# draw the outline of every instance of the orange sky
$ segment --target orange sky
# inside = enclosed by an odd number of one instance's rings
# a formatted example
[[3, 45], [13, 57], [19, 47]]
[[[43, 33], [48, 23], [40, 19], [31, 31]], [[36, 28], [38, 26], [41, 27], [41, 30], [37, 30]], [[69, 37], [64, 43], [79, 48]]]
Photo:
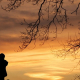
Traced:
[[[67, 29], [65, 29], [61, 34], [61, 29], [58, 25], [58, 33], [57, 37], [54, 41], [50, 41], [52, 40], [52, 35], [54, 35], [50, 33], [50, 40], [46, 41], [41, 47], [41, 43], [43, 42], [37, 40], [36, 45], [35, 47], [34, 42], [33, 42], [24, 50], [20, 52], [16, 52], [21, 44], [20, 41], [21, 41], [20, 34], [21, 36], [20, 32], [25, 30], [26, 25], [20, 25], [20, 22], [22, 22], [24, 18], [25, 19], [29, 22], [34, 21], [37, 19], [37, 12], [39, 8], [39, 4], [37, 5], [32, 5], [32, 3], [26, 3], [26, 2], [17, 9], [12, 11], [8, 12], [5, 11], [0, 8], [0, 51], [4, 53], [6, 56], [6, 58], [5, 58], [9, 63], [8, 67], [7, 65], [7, 69], [8, 77], [7, 75], [6, 79], [15, 80], [70, 80], [74, 78], [73, 76], [76, 74], [79, 74], [79, 66], [73, 70], [73, 68], [77, 65], [78, 61], [79, 60], [73, 60], [75, 59], [70, 56], [67, 56], [65, 59], [60, 57], [57, 58], [57, 56], [53, 54], [57, 54], [53, 51], [55, 50], [62, 49], [62, 43], [65, 44], [69, 36], [71, 36], [73, 38], [77, 36], [78, 38], [79, 36], [78, 31], [79, 33], [78, 26], [77, 22], [80, 21], [80, 8], [77, 15], [75, 15], [75, 13], [71, 15], [72, 14], [69, 14], [76, 7], [78, 2], [80, 2], [79, 0], [76, 0], [74, 4], [68, 3], [68, 0], [65, 0], [64, 5], [64, 7], [68, 10], [68, 15], [70, 19], [69, 21], [75, 25], [73, 26], [69, 26], [68, 24]], [[0, 4], [1, 7], [1, 5], [5, 6], [6, 2], [6, 1], [3, 0]], [[45, 24], [45, 20], [43, 23]], [[47, 18], [46, 16], [45, 18]], [[45, 9], [45, 6], [44, 7]]]

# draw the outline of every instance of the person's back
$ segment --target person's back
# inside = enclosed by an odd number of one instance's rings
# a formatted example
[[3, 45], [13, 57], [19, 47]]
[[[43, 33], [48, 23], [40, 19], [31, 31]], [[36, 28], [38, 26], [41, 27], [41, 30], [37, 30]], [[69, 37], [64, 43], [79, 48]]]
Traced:
[[5, 60], [4, 59], [5, 55], [2, 53], [0, 55], [0, 80], [4, 80], [5, 79], [3, 78], [7, 76], [6, 67], [8, 64], [9, 63]]

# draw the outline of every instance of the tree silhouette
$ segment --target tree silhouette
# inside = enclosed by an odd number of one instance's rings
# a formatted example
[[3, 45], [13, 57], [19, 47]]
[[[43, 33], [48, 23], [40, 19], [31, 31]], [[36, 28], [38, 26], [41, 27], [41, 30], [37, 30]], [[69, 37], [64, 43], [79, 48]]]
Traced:
[[64, 48], [61, 50], [58, 51], [62, 54], [58, 55], [59, 56], [63, 56], [61, 57], [66, 56], [69, 54], [75, 58], [73, 59], [79, 59], [78, 55], [80, 47], [80, 38], [74, 39], [69, 38], [67, 41], [67, 44], [62, 44]]
[[76, 75], [74, 79], [75, 80], [80, 80], [80, 75]]
[[[24, 22], [21, 23], [21, 25], [27, 24], [26, 25], [26, 30], [25, 32], [21, 32], [22, 36], [22, 44], [23, 45], [19, 46], [20, 50], [21, 50], [25, 49], [34, 39], [36, 42], [36, 39], [43, 40], [43, 43], [49, 39], [49, 34], [52, 23], [53, 25], [53, 35], [56, 35], [54, 36], [53, 37], [53, 41], [57, 36], [57, 31], [58, 25], [62, 28], [62, 32], [65, 28], [66, 30], [67, 25], [71, 25], [72, 27], [72, 25], [69, 21], [68, 22], [69, 18], [67, 14], [67, 11], [63, 5], [65, 0], [27, 0], [27, 2], [31, 2], [35, 3], [32, 5], [36, 5], [40, 3], [40, 4], [37, 16], [38, 16], [36, 20], [36, 21], [28, 23], [24, 18]], [[9, 4], [5, 7], [3, 7], [1, 8], [7, 11], [10, 11], [15, 9], [21, 6], [22, 3], [26, 1], [24, 0], [9, 0]], [[49, 14], [47, 15], [48, 17], [47, 23], [44, 25], [42, 25], [42, 21], [44, 20], [44, 11], [47, 11], [45, 12]], [[77, 14], [79, 8], [80, 2], [79, 2], [77, 6], [74, 10], [74, 11], [71, 12], [71, 14], [75, 13]], [[71, 4], [75, 2], [75, 0], [68, 0]], [[77, 49], [78, 46], [79, 48], [78, 44], [77, 46], [74, 46], [73, 47], [71, 46], [72, 47], [68, 50], [73, 49], [71, 48], [75, 47]], [[47, 5], [47, 6], [44, 10], [43, 7], [46, 3]], [[49, 17], [52, 16], [52, 18]], [[51, 13], [53, 14], [50, 14]]]
[[[26, 30], [25, 32], [21, 32], [22, 36], [22, 46], [18, 46], [20, 47], [20, 51], [21, 50], [25, 49], [34, 39], [36, 42], [36, 39], [43, 40], [44, 42], [48, 40], [49, 38], [49, 32], [52, 24], [54, 25], [53, 28], [54, 28], [53, 30], [53, 34], [55, 34], [55, 36], [53, 36], [53, 41], [57, 36], [57, 31], [58, 25], [62, 28], [62, 32], [65, 28], [66, 30], [67, 25], [72, 25], [69, 21], [68, 22], [69, 18], [67, 14], [67, 10], [64, 8], [63, 3], [64, 5], [64, 0], [27, 0], [27, 2], [34, 2], [33, 6], [34, 5], [38, 5], [36, 4], [40, 3], [40, 7], [39, 7], [37, 20], [33, 22], [29, 23], [24, 19], [24, 22], [21, 23], [22, 25], [26, 24]], [[9, 4], [5, 7], [3, 7], [1, 8], [7, 11], [10, 11], [15, 9], [21, 6], [22, 3], [26, 1], [24, 0], [9, 0]], [[79, 40], [79, 39], [77, 40], [72, 41], [74, 40], [72, 40], [68, 42], [68, 46], [71, 48], [67, 51], [69, 51], [73, 49], [73, 51], [79, 48], [79, 47], [78, 45], [80, 44], [77, 44], [71, 45], [73, 44], [69, 42], [76, 42], [74, 41], [78, 42]], [[42, 21], [43, 19], [44, 21], [43, 15], [44, 17], [44, 13], [42, 12], [46, 11], [48, 14], [48, 23], [44, 24], [46, 25], [41, 25]], [[77, 6], [74, 10], [74, 11], [71, 12], [71, 14], [76, 13], [76, 16], [79, 8], [80, 2], [79, 2]], [[76, 1], [74, 0], [69, 0], [69, 3], [73, 3]], [[52, 14], [52, 18], [50, 20], [50, 14], [51, 16], [50, 11], [50, 10], [51, 8], [51, 12], [54, 14]], [[44, 10], [43, 7], [46, 3], [47, 5], [47, 6]]]

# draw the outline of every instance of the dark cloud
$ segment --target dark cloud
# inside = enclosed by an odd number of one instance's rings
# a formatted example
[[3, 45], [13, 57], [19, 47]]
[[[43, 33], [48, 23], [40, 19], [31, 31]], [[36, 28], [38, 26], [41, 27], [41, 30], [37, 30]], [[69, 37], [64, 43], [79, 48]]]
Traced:
[[0, 34], [0, 51], [4, 53], [10, 52], [14, 52], [16, 49], [16, 52], [19, 48], [20, 42], [21, 39], [19, 37], [15, 37], [6, 35], [1, 36]]
[[8, 31], [6, 30], [16, 29], [14, 28], [19, 27], [18, 23], [17, 19], [18, 20], [17, 18], [12, 18], [8, 16], [2, 16], [4, 17], [0, 17], [0, 32], [1, 30], [5, 30]]
[[7, 36], [3, 35], [5, 36], [0, 36], [0, 43], [2, 42], [6, 43], [5, 42], [11, 43], [12, 42], [19, 42], [20, 38], [19, 37]]
[[[2, 13], [0, 16], [0, 31], [4, 31], [3, 32], [3, 34], [5, 30], [7, 32], [9, 31], [16, 32], [14, 33], [19, 32], [23, 30], [24, 30], [27, 25], [21, 25], [21, 22], [24, 22], [24, 19], [27, 21], [28, 22], [32, 22], [33, 20], [34, 19], [29, 18], [27, 19], [26, 17], [27, 17], [33, 16], [37, 14], [26, 11], [19, 11], [19, 13], [15, 13], [15, 11], [11, 16], [11, 12], [10, 14], [9, 12], [10, 16], [8, 15], [6, 15], [6, 11], [4, 16]], [[14, 16], [13, 18], [13, 14], [21, 16], [22, 17], [16, 17]], [[26, 16], [25, 19], [23, 16], [24, 14]], [[32, 17], [32, 18], [33, 18], [34, 17]], [[36, 20], [34, 20], [34, 21], [35, 21]], [[1, 33], [2, 32], [0, 32], [0, 33]]]
[[[37, 18], [37, 13], [34, 12], [29, 12], [29, 11], [17, 11], [12, 14], [12, 16], [11, 16], [11, 13], [9, 13], [10, 14], [10, 16], [9, 15], [6, 15], [6, 12], [5, 12], [5, 15], [0, 15], [0, 31], [4, 30], [3, 31], [6, 30], [6, 32], [11, 31], [16, 33], [16, 32], [19, 32], [21, 30], [21, 31], [24, 30], [27, 25], [20, 25], [21, 22], [25, 22], [23, 21], [25, 19], [27, 22], [33, 22], [33, 21], [36, 21]], [[52, 19], [53, 15], [50, 16], [50, 20], [48, 21], [48, 18], [45, 18], [44, 20], [41, 21], [41, 25], [39, 26], [46, 25], [46, 23], [48, 24], [50, 21]], [[74, 17], [74, 16], [69, 16], [70, 19], [69, 21], [71, 21], [73, 23], [75, 22], [75, 19], [76, 19], [76, 22], [77, 22], [77, 20], [79, 20], [79, 16], [76, 17], [76, 16]], [[13, 14], [21, 16], [21, 17], [23, 17], [23, 18], [20, 18], [20, 17], [18, 18], [18, 17], [13, 17]], [[26, 17], [24, 18], [23, 16], [25, 15]], [[30, 17], [30, 18], [27, 18], [27, 17]], [[35, 20], [34, 17], [36, 17]], [[33, 17], [31, 18], [31, 17]], [[76, 18], [77, 18], [77, 19]], [[76, 24], [77, 24], [77, 23]], [[3, 33], [4, 33], [4, 32]]]
[[32, 17], [37, 16], [37, 13], [29, 11], [18, 11], [19, 14], [28, 16]]

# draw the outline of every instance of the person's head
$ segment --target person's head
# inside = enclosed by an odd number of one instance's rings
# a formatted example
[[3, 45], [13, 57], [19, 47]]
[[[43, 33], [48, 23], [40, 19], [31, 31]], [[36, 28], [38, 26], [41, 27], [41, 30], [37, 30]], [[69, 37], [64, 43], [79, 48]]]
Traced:
[[5, 56], [2, 52], [0, 55], [0, 59], [4, 59], [5, 57]]

